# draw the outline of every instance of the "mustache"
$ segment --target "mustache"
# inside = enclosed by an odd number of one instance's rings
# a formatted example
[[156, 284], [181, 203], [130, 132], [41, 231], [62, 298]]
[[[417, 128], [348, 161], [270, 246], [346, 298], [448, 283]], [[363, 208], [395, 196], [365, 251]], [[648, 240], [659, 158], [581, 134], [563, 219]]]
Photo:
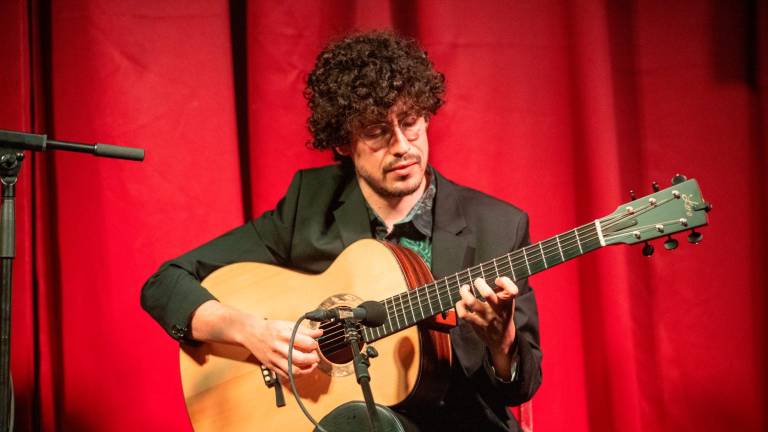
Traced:
[[417, 154], [410, 154], [400, 158], [394, 159], [390, 162], [387, 163], [384, 167], [385, 172], [391, 171], [397, 167], [404, 165], [415, 164], [421, 164], [421, 156]]

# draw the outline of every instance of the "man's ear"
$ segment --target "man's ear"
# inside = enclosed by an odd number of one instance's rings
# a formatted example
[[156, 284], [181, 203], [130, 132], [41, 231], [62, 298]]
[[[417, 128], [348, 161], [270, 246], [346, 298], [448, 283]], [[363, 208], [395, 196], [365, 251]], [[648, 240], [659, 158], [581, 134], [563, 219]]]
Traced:
[[334, 147], [334, 151], [340, 155], [343, 156], [350, 156], [351, 154], [351, 148], [349, 144], [344, 144], [346, 145], [342, 145]]

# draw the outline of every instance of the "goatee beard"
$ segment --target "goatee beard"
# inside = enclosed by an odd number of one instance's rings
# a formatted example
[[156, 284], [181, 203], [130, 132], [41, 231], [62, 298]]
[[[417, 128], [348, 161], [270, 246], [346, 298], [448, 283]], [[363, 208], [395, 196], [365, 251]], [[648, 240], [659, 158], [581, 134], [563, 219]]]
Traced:
[[356, 172], [358, 177], [362, 179], [378, 196], [385, 198], [399, 198], [407, 196], [417, 191], [423, 182], [423, 172], [421, 181], [416, 182], [415, 185], [404, 188], [391, 188], [387, 187], [383, 178], [379, 182], [375, 177], [365, 170], [355, 167]]
[[407, 196], [414, 193], [419, 189], [421, 182], [417, 182], [414, 186], [402, 189], [398, 188], [388, 188], [384, 185], [372, 179], [365, 173], [358, 171], [358, 175], [378, 196], [385, 198], [399, 198]]

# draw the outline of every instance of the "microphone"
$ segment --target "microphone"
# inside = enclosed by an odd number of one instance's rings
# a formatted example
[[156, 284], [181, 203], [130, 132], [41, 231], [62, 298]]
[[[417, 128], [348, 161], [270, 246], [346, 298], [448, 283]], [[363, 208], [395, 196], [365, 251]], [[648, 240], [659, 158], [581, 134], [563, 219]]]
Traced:
[[383, 324], [387, 318], [387, 312], [384, 306], [380, 302], [374, 301], [365, 301], [355, 308], [343, 308], [319, 309], [306, 313], [304, 317], [309, 320], [321, 322], [325, 321], [342, 320], [348, 320], [359, 321], [364, 325], [370, 327], [377, 327]]
[[34, 151], [61, 150], [76, 152], [89, 153], [99, 156], [106, 157], [138, 161], [144, 161], [144, 149], [97, 143], [93, 145], [73, 142], [59, 141], [48, 139], [46, 134], [35, 134], [6, 130], [0, 130], [0, 148], [15, 148]]

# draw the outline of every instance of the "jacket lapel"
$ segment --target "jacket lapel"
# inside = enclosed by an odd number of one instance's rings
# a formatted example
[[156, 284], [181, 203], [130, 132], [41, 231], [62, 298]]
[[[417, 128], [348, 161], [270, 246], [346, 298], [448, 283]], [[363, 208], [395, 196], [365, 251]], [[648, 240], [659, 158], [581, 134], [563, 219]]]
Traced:
[[347, 184], [339, 199], [340, 205], [333, 213], [340, 235], [344, 249], [359, 239], [371, 238], [371, 228], [364, 198], [359, 188], [358, 181], [354, 177]]
[[437, 191], [435, 199], [435, 216], [433, 230], [433, 237], [432, 254], [433, 266], [432, 271], [435, 277], [439, 278], [464, 269], [470, 266], [474, 257], [474, 238], [466, 222], [459, 200], [457, 186], [444, 178], [434, 169], [437, 185]]
[[[460, 202], [458, 186], [447, 180], [435, 171], [437, 182], [437, 192], [435, 206], [435, 224], [433, 230], [433, 273], [437, 279], [468, 268], [474, 263], [475, 253], [475, 239], [471, 229], [467, 224]], [[466, 322], [459, 320], [458, 325], [450, 331], [451, 342], [460, 364], [466, 376], [471, 376], [481, 367], [485, 354], [485, 347], [475, 333], [473, 328]]]

